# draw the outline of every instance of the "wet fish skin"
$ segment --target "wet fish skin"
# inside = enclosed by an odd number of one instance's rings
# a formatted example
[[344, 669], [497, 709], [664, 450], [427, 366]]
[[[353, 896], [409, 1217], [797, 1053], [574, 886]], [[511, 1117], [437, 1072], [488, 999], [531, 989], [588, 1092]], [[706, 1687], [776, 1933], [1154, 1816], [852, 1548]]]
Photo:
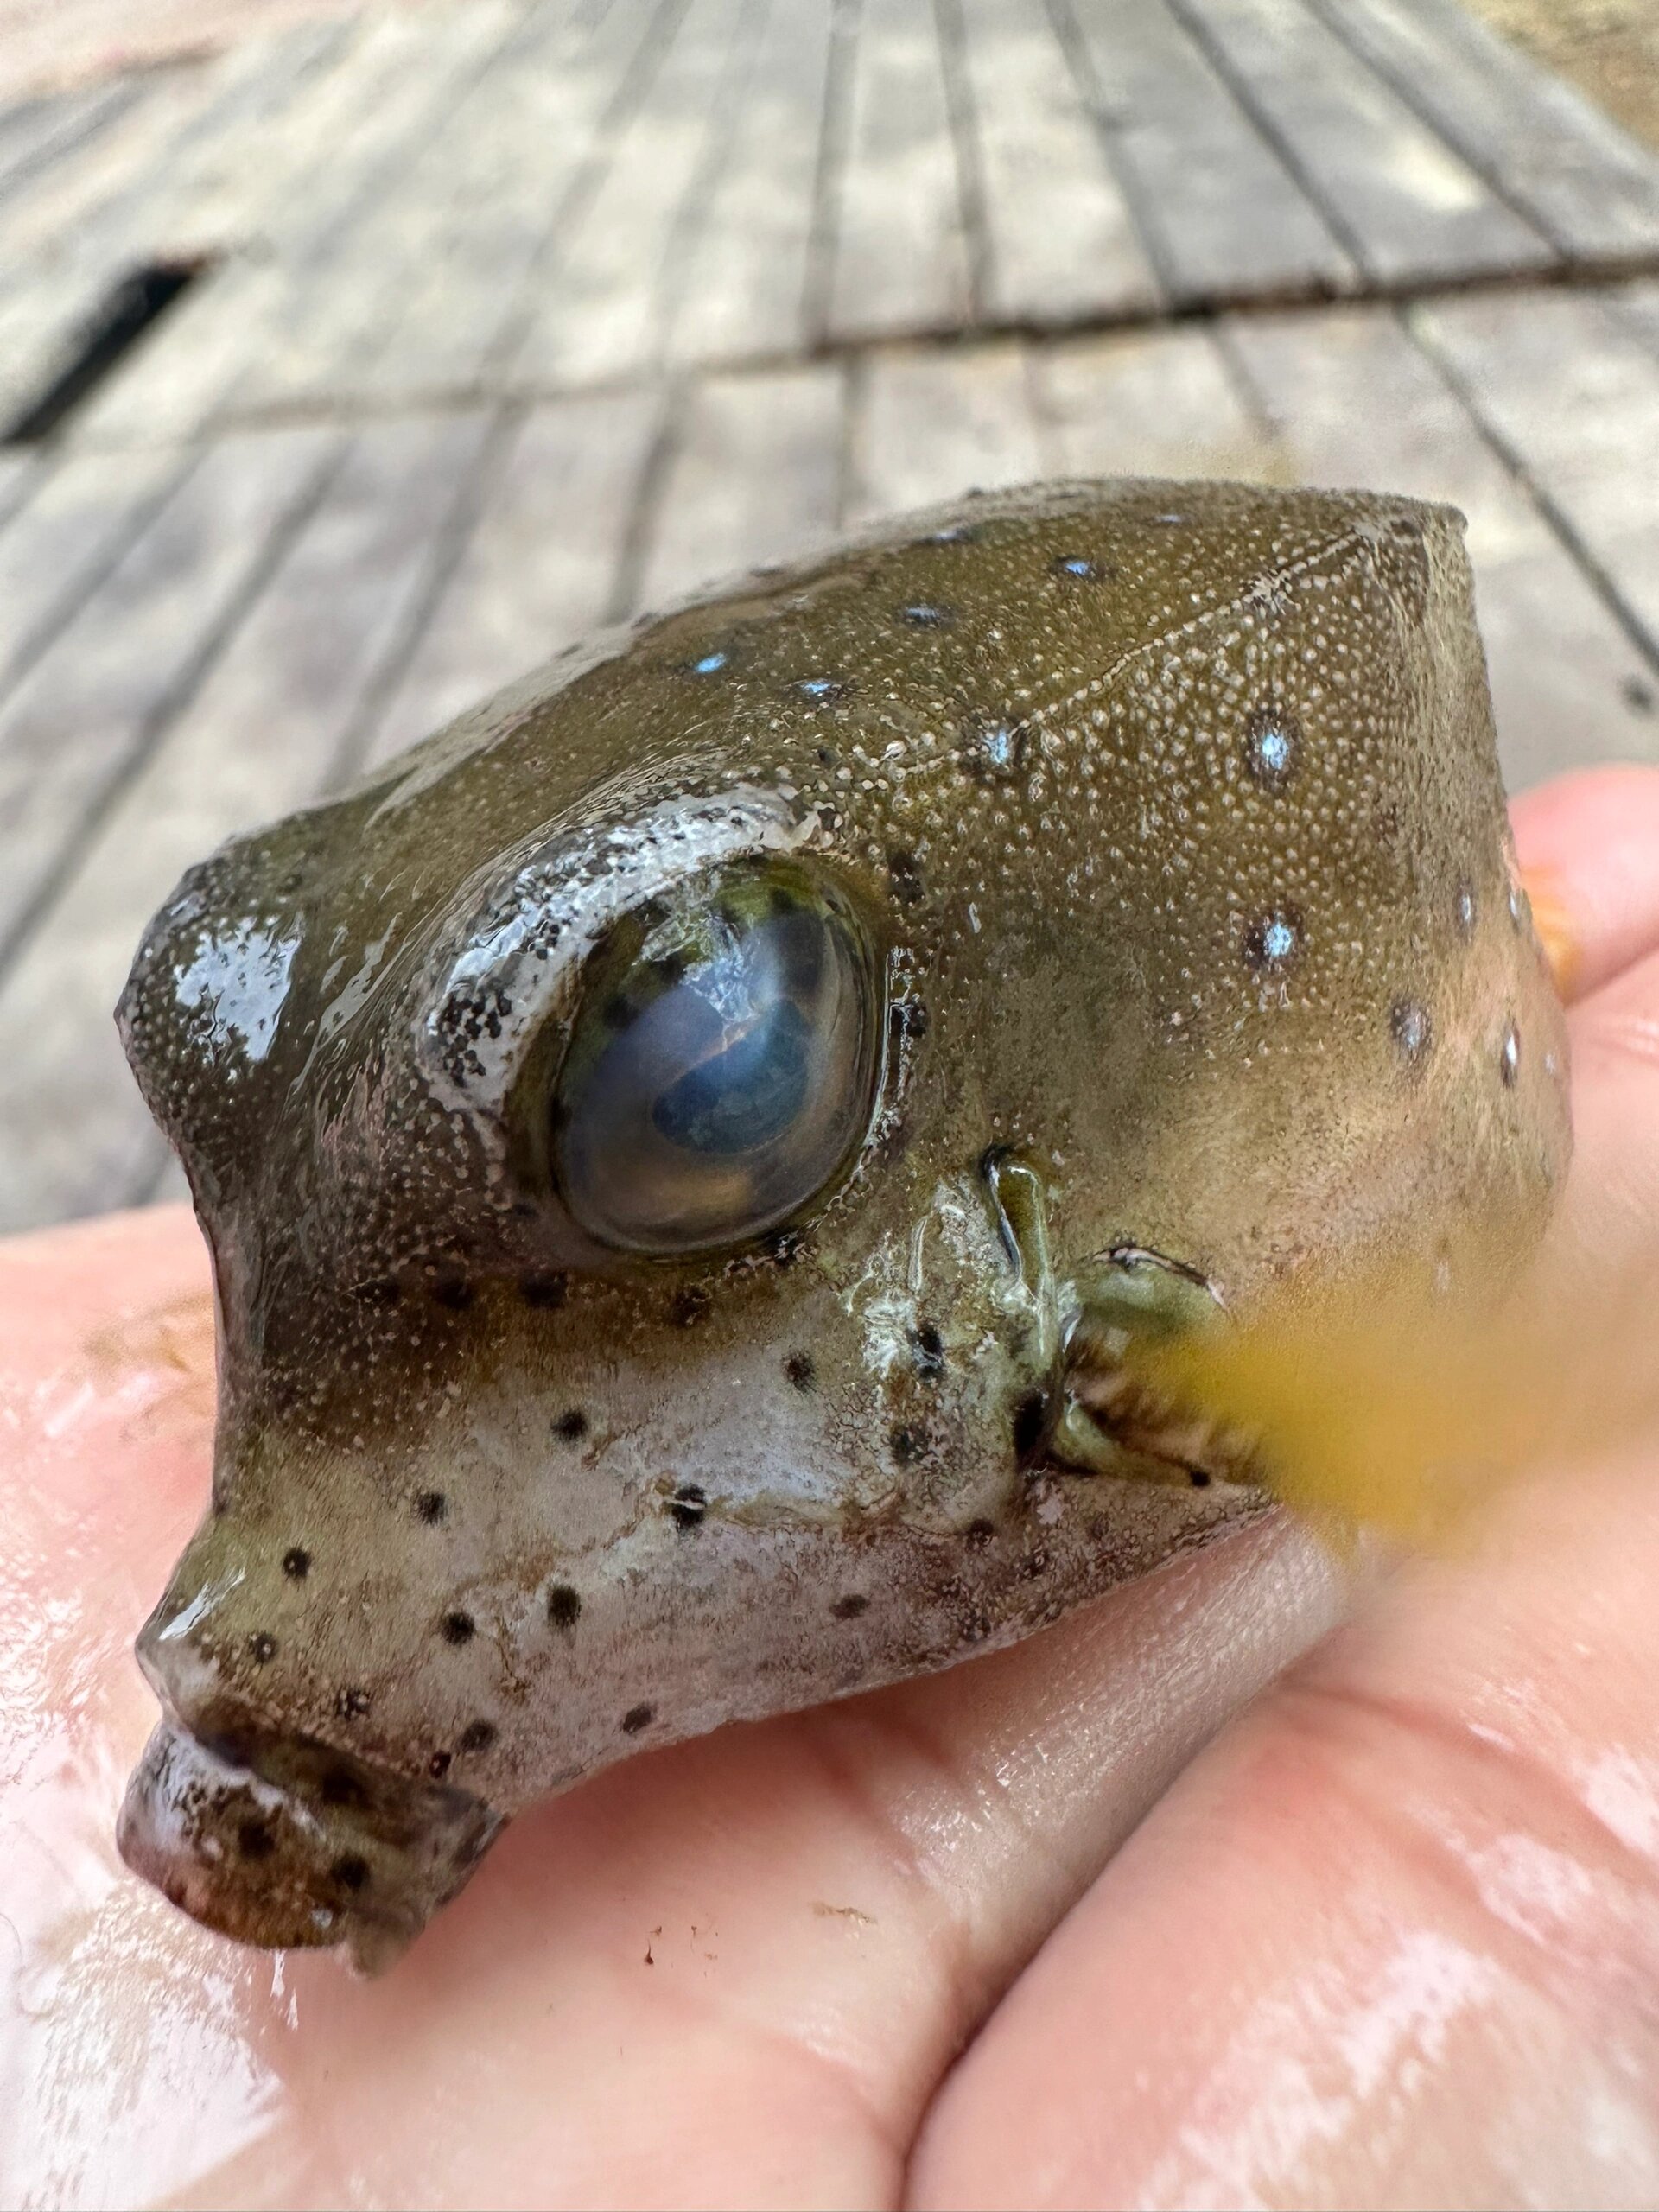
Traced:
[[[120, 1014], [138, 1080], [185, 1162], [213, 1255], [221, 1332], [213, 1500], [138, 1644], [165, 1714], [122, 1815], [127, 1858], [205, 1922], [251, 1942], [340, 1944], [367, 1967], [394, 1957], [520, 1807], [637, 1750], [937, 1667], [1020, 1636], [1260, 1506], [1252, 1486], [1093, 1426], [1101, 1314], [1225, 1306], [1314, 1256], [1389, 1249], [1454, 1293], [1465, 1252], [1531, 1247], [1570, 1148], [1562, 1020], [1513, 874], [1460, 517], [1393, 497], [1131, 480], [1030, 488], [934, 513], [592, 643], [479, 709], [340, 798], [236, 842], [190, 873], [144, 938]], [[687, 976], [771, 976], [747, 1028], [750, 1084], [671, 1058]]]

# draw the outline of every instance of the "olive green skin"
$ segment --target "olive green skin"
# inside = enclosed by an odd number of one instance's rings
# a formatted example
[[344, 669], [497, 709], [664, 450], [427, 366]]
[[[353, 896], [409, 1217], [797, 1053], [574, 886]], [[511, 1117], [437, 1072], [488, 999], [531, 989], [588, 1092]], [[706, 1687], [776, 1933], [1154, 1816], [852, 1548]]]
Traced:
[[[222, 1391], [213, 1503], [139, 1643], [168, 1717], [133, 1783], [121, 1838], [130, 1860], [209, 1923], [254, 1942], [344, 1942], [361, 1964], [384, 1962], [461, 1882], [505, 1816], [632, 1751], [935, 1668], [1023, 1634], [1255, 1509], [1259, 1492], [1122, 1456], [1118, 1473], [1062, 1466], [1042, 1448], [1065, 1393], [1063, 1335], [1115, 1247], [1147, 1247], [1201, 1274], [1229, 1304], [1305, 1260], [1388, 1246], [1442, 1276], [1468, 1239], [1533, 1240], [1569, 1151], [1562, 1020], [1510, 870], [1491, 716], [1459, 515], [1395, 498], [1132, 480], [1042, 487], [971, 501], [597, 641], [489, 702], [341, 798], [234, 843], [190, 873], [143, 944], [120, 1013], [132, 1065], [188, 1169], [216, 1262]], [[712, 854], [761, 851], [830, 875], [866, 921], [887, 999], [879, 1089], [862, 1148], [785, 1234], [671, 1262], [603, 1249], [563, 1209], [549, 1154], [547, 1100], [581, 996], [582, 957], [631, 899]], [[987, 1157], [1023, 1162], [1043, 1197], [1052, 1274], [1040, 1283], [1001, 1232]]]

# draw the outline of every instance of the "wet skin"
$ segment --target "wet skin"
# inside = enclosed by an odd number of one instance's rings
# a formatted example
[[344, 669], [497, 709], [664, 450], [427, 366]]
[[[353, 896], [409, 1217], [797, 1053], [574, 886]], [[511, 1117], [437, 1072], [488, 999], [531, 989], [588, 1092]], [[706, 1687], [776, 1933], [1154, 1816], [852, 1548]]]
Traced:
[[205, 1922], [257, 1943], [345, 1943], [361, 1964], [383, 1964], [463, 1881], [507, 1815], [635, 1749], [924, 1671], [1020, 1635], [1255, 1510], [1248, 1469], [1125, 1406], [1114, 1378], [1127, 1332], [1222, 1325], [1226, 1306], [1299, 1262], [1383, 1245], [1445, 1283], [1475, 1243], [1527, 1248], [1568, 1150], [1561, 1018], [1510, 871], [1485, 682], [1456, 516], [1391, 499], [1128, 483], [998, 497], [603, 640], [483, 708], [345, 798], [232, 846], [188, 877], [142, 947], [122, 1011], [134, 1067], [187, 1165], [215, 1259], [221, 1360], [213, 1503], [139, 1643], [167, 1713], [130, 1789], [121, 1837], [128, 1859]]

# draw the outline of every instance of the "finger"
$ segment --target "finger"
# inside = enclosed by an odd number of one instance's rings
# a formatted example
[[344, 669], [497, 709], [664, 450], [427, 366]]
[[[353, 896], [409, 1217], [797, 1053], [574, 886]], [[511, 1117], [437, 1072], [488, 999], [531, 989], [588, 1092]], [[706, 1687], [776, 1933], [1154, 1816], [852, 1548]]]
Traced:
[[[0, 2198], [62, 2192], [67, 2174], [85, 2196], [283, 2204], [369, 2193], [393, 2201], [779, 2201], [810, 2187], [838, 2202], [890, 2198], [917, 2119], [968, 2028], [1195, 1746], [1336, 1616], [1343, 1580], [1318, 1548], [1276, 1516], [1067, 1619], [1049, 1636], [934, 1681], [636, 1761], [519, 1821], [471, 1886], [385, 1982], [353, 1986], [331, 1961], [247, 1954], [200, 1930], [115, 1865], [110, 1836], [123, 1776], [152, 1717], [128, 1643], [207, 1490], [205, 1276], [186, 1221], [162, 1217], [47, 1240], [0, 1271], [0, 1353], [16, 1406], [46, 1374], [48, 1427], [7, 1467], [22, 1498], [39, 1498], [6, 1586], [50, 1663], [6, 1686], [8, 1731], [29, 1736], [45, 1783], [8, 1802], [32, 1874], [5, 1902], [18, 1936], [4, 2020], [6, 2071], [38, 2120], [0, 2148]], [[194, 2126], [181, 2135], [177, 2101], [188, 2090]]]
[[[1566, 1466], [1499, 1499], [1471, 1556], [1415, 1566], [1198, 1758], [1039, 1955], [952, 2077], [931, 2113], [912, 2177], [917, 2202], [1653, 2202], [1659, 2195], [1659, 2030], [1649, 2002], [1659, 1952], [1659, 1436], [1656, 1424], [1617, 1454]], [[1613, 1268], [1659, 1240], [1659, 953], [1597, 992], [1574, 1015], [1580, 1142], [1568, 1196], [1580, 1236], [1600, 1236]]]
[[1582, 996], [1659, 944], [1659, 767], [1618, 765], [1575, 773], [1520, 795], [1510, 808], [1518, 856], [1541, 938], [1550, 954], [1563, 995], [1570, 1000]]

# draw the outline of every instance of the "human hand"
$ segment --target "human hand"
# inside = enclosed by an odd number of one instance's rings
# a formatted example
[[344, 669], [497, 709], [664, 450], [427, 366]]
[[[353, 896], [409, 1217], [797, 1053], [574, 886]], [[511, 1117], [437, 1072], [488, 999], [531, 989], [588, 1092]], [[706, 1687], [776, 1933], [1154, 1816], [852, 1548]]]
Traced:
[[[0, 1717], [0, 2199], [31, 2204], [1143, 2202], [1643, 2202], [1659, 2197], [1659, 1435], [1553, 1468], [1500, 1499], [1459, 1557], [1409, 1565], [1330, 1635], [1348, 1599], [1339, 1567], [1284, 1516], [1272, 1515], [995, 1656], [876, 1694], [639, 1757], [518, 1820], [467, 1889], [385, 1980], [356, 1984], [330, 1960], [245, 1952], [196, 1928], [120, 1868], [111, 1840], [123, 1779], [154, 1718], [129, 1644], [207, 1493], [213, 1329], [201, 1249], [188, 1215], [157, 1211], [0, 1247], [0, 1427], [5, 1433]], [[1659, 774], [1609, 770], [1527, 796], [1515, 809], [1522, 863], [1573, 942], [1575, 1160], [1561, 1232], [1619, 1256], [1659, 1254]]]

